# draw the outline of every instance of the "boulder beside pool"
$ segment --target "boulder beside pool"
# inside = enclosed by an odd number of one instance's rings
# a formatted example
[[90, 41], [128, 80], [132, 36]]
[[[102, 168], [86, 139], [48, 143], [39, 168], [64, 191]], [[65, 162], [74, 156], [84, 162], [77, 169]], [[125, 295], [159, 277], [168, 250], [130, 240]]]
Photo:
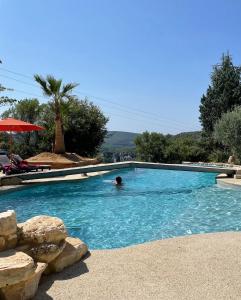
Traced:
[[13, 248], [16, 246], [17, 242], [17, 234], [16, 236], [17, 229], [16, 213], [12, 210], [8, 210], [8, 211], [0, 213], [0, 251]]
[[77, 238], [67, 237], [65, 246], [61, 254], [55, 258], [52, 262], [50, 262], [45, 272], [47, 274], [55, 272], [60, 272], [65, 268], [72, 265], [77, 262], [84, 256], [88, 253], [88, 248], [86, 244], [79, 239]]
[[[0, 299], [11, 300], [25, 300], [33, 298], [37, 291], [39, 282], [43, 273], [47, 274], [55, 272], [60, 272], [65, 268], [72, 265], [81, 259], [88, 252], [88, 248], [86, 244], [77, 238], [68, 237], [66, 228], [62, 220], [56, 217], [44, 216], [37, 216], [30, 219], [23, 223], [17, 224], [16, 219], [16, 215], [14, 211], [0, 212]], [[16, 249], [6, 250], [10, 248]]]
[[0, 299], [13, 300], [20, 300], [24, 299], [25, 300], [32, 299], [36, 293], [37, 291], [40, 279], [43, 272], [47, 266], [47, 264], [43, 263], [37, 263], [34, 268], [32, 273], [24, 280], [23, 281], [23, 277], [18, 283], [12, 285], [8, 285], [4, 287], [0, 290]]
[[49, 263], [52, 261], [61, 254], [65, 246], [66, 243], [67, 242], [63, 241], [59, 244], [47, 243], [43, 243], [43, 244], [31, 247], [26, 248], [25, 253], [26, 253], [32, 257], [35, 261], [40, 262]]
[[32, 258], [26, 254], [22, 252], [13, 250], [8, 250], [0, 253], [0, 288], [1, 288], [15, 284], [25, 280], [34, 273], [34, 262]]
[[25, 222], [18, 225], [18, 229], [19, 243], [22, 244], [33, 244], [52, 243], [57, 244], [62, 241], [67, 237], [67, 231], [64, 224], [62, 220], [56, 217], [52, 217], [43, 215], [44, 216], [37, 216], [30, 219]]

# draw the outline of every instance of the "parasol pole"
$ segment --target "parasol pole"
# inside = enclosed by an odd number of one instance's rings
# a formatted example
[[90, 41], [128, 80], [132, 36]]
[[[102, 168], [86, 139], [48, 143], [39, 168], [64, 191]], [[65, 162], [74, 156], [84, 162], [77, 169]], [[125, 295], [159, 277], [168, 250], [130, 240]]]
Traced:
[[11, 168], [12, 166], [12, 156], [13, 144], [13, 140], [12, 131], [10, 131], [10, 149], [9, 150], [10, 154]]

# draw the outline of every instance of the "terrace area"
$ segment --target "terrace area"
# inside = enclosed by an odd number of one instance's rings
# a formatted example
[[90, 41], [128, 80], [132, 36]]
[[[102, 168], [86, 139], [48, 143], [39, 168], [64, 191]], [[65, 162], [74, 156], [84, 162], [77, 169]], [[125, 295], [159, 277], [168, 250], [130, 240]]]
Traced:
[[236, 232], [220, 233], [190, 236], [163, 240], [120, 249], [91, 251], [91, 255], [83, 261], [58, 274], [51, 275], [40, 284], [35, 300], [45, 300], [56, 299], [60, 300], [73, 299], [108, 299], [152, 299], [179, 300], [194, 299], [198, 300], [209, 299], [216, 299], [223, 300], [240, 298], [241, 284], [240, 280], [241, 272], [241, 258], [240, 254], [241, 246], [241, 234]]

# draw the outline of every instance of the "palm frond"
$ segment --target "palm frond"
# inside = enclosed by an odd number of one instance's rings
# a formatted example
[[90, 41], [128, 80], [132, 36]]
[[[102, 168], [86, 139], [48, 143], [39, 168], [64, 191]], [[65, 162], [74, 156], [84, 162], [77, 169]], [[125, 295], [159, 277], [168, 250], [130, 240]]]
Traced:
[[49, 89], [51, 90], [53, 94], [58, 95], [60, 92], [61, 85], [62, 83], [62, 79], [58, 80], [53, 77], [52, 75], [48, 75], [46, 78], [49, 85]]
[[37, 74], [35, 74], [34, 77], [35, 81], [40, 84], [40, 85], [42, 89], [44, 94], [48, 96], [51, 96], [52, 95], [52, 91], [49, 88], [47, 84], [47, 81], [41, 76]]
[[6, 96], [1, 96], [0, 99], [0, 105], [10, 105], [16, 102], [17, 100], [16, 99], [10, 98]]
[[63, 97], [67, 97], [69, 93], [71, 93], [76, 86], [77, 88], [78, 84], [76, 83], [67, 83], [69, 84], [64, 84], [62, 88], [61, 95]]

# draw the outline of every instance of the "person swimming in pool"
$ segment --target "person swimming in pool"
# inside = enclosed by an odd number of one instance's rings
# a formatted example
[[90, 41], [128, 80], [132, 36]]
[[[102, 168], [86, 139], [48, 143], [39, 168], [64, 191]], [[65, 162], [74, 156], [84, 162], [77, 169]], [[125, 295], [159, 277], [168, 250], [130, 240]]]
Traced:
[[119, 176], [118, 175], [115, 179], [115, 185], [117, 186], [121, 186], [122, 184], [122, 178]]

